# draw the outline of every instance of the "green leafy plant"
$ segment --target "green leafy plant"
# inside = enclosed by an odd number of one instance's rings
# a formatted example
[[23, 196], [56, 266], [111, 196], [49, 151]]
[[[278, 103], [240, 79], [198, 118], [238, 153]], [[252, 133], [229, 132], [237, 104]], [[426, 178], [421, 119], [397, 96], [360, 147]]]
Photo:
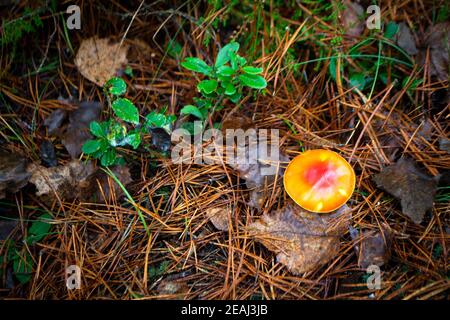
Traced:
[[150, 266], [148, 270], [148, 274], [150, 278], [155, 278], [164, 274], [167, 270], [170, 263], [170, 261], [162, 261], [159, 266]]
[[195, 57], [188, 57], [180, 64], [187, 69], [205, 75], [206, 78], [198, 83], [197, 88], [201, 95], [201, 98], [194, 98], [194, 104], [184, 106], [181, 110], [181, 114], [187, 115], [191, 115], [201, 120], [207, 119], [208, 114], [223, 108], [223, 103], [225, 99], [229, 99], [233, 103], [237, 104], [243, 96], [243, 91], [244, 87], [260, 90], [266, 88], [267, 82], [261, 74], [263, 69], [247, 65], [247, 60], [238, 54], [239, 47], [239, 43], [235, 42], [231, 42], [223, 47], [217, 54], [214, 65], [210, 66], [204, 61]]
[[2, 36], [0, 40], [0, 45], [6, 45], [11, 44], [16, 45], [19, 40], [26, 34], [36, 32], [37, 29], [42, 27], [43, 25], [42, 21], [39, 15], [40, 11], [34, 11], [30, 8], [26, 7], [22, 16], [16, 19], [2, 22]]
[[[103, 166], [122, 165], [126, 162], [123, 157], [118, 155], [117, 148], [129, 146], [136, 150], [141, 144], [143, 135], [149, 128], [161, 127], [170, 132], [172, 123], [177, 119], [174, 115], [165, 115], [166, 108], [159, 112], [154, 111], [147, 115], [144, 127], [140, 123], [140, 118], [138, 108], [128, 99], [123, 97], [127, 90], [127, 85], [122, 78], [113, 77], [104, 85], [104, 90], [107, 95], [109, 104], [113, 112], [115, 117], [102, 122], [94, 121], [90, 123], [90, 130], [95, 139], [89, 140], [84, 143], [82, 147], [83, 153], [99, 160]], [[128, 128], [126, 124], [133, 127]]]
[[[4, 247], [7, 254], [0, 256], [0, 267], [12, 262], [12, 268], [14, 275], [20, 283], [25, 284], [31, 280], [32, 276], [33, 260], [26, 246], [17, 246], [14, 241], [8, 241]], [[52, 218], [50, 214], [44, 213], [32, 223], [28, 230], [27, 236], [25, 237], [24, 242], [28, 245], [33, 245], [41, 240], [48, 235], [51, 229], [52, 225], [49, 223]], [[2, 270], [0, 268], [0, 275]]]

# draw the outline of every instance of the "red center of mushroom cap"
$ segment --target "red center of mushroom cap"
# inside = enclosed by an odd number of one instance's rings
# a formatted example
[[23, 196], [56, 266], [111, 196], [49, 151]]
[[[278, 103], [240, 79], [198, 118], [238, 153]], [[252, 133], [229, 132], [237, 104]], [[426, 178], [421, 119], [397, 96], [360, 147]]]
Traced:
[[355, 186], [355, 175], [353, 169], [347, 161], [335, 152], [327, 150], [319, 149], [308, 151], [294, 158], [289, 164], [284, 175], [284, 186], [286, 191], [293, 200], [304, 209], [314, 212], [330, 212], [336, 210], [341, 206], [350, 198]]
[[315, 188], [325, 188], [330, 187], [334, 185], [336, 181], [336, 170], [330, 163], [326, 162], [319, 162], [316, 164], [312, 165], [308, 168], [305, 169], [305, 179], [308, 184]]

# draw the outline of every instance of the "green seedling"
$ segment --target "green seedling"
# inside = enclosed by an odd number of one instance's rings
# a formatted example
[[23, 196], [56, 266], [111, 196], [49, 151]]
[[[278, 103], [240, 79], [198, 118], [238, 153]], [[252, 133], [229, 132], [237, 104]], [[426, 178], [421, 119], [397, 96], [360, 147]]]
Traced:
[[131, 148], [136, 149], [141, 145], [143, 135], [151, 128], [160, 127], [170, 132], [172, 124], [176, 119], [176, 115], [165, 115], [165, 109], [159, 112], [154, 111], [146, 116], [146, 120], [143, 126], [140, 123], [140, 116], [137, 107], [128, 99], [123, 97], [127, 90], [127, 85], [123, 79], [115, 77], [109, 80], [104, 86], [104, 90], [107, 95], [109, 104], [113, 112], [115, 117], [102, 122], [98, 122], [94, 121], [90, 123], [90, 130], [95, 139], [89, 140], [85, 142], [82, 148], [83, 153], [96, 159], [100, 159], [101, 164], [106, 167], [113, 165], [123, 165], [125, 162], [124, 158], [118, 154], [117, 148], [130, 146]]
[[210, 66], [200, 58], [192, 57], [187, 58], [180, 64], [187, 69], [205, 75], [206, 78], [198, 83], [197, 88], [201, 95], [199, 98], [194, 98], [194, 104], [184, 106], [181, 110], [181, 114], [187, 115], [191, 115], [201, 120], [206, 120], [210, 114], [223, 108], [224, 99], [229, 99], [232, 103], [238, 104], [243, 95], [244, 87], [260, 90], [266, 88], [267, 83], [262, 75], [263, 69], [247, 65], [247, 60], [238, 54], [239, 47], [239, 43], [235, 42], [231, 42], [223, 47], [217, 54], [214, 65]]

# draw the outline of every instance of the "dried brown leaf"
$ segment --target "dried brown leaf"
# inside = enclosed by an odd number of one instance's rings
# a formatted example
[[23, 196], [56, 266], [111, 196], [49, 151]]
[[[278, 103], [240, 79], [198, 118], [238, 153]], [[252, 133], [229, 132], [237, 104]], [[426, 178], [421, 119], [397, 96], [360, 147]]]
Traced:
[[211, 208], [206, 211], [206, 214], [209, 219], [216, 229], [220, 230], [221, 231], [228, 231], [229, 227], [229, 222], [231, 217], [232, 211], [228, 208]]
[[340, 16], [340, 21], [346, 35], [352, 37], [358, 37], [363, 33], [365, 25], [364, 13], [364, 9], [360, 4], [350, 1], [346, 0], [344, 3], [344, 8]]
[[100, 39], [96, 37], [92, 37], [82, 41], [79, 48], [74, 62], [80, 72], [84, 77], [100, 86], [102, 86], [111, 78], [116, 75], [117, 71], [127, 64], [128, 60], [127, 59], [128, 45], [124, 43], [122, 44], [114, 42], [107, 38]]
[[290, 203], [283, 209], [277, 211], [270, 215], [263, 215], [259, 221], [255, 222], [250, 225], [250, 234], [267, 248], [277, 254], [277, 260], [288, 268], [288, 270], [295, 274], [301, 274], [305, 272], [311, 271], [325, 264], [335, 257], [339, 251], [341, 242], [340, 238], [346, 231], [349, 225], [350, 215], [350, 211], [349, 207], [345, 205], [333, 213], [325, 214], [317, 214], [306, 211], [294, 204]]
[[394, 39], [398, 46], [404, 50], [409, 54], [412, 55], [416, 55], [418, 52], [413, 34], [407, 24], [401, 21], [398, 25], [398, 30], [394, 37]]
[[66, 119], [67, 115], [67, 111], [63, 109], [56, 109], [44, 120], [44, 124], [47, 128], [49, 136], [50, 135], [58, 136], [61, 132], [60, 131], [64, 121]]
[[427, 49], [429, 49], [430, 75], [432, 76], [436, 76], [439, 81], [446, 81], [449, 77], [449, 70], [450, 66], [449, 62], [450, 44], [450, 22], [445, 22], [430, 26], [425, 33], [423, 37], [423, 47], [418, 57], [418, 62], [423, 65], [426, 61]]
[[82, 151], [81, 150], [83, 144], [88, 140], [92, 138], [89, 128], [91, 122], [99, 119], [102, 107], [102, 105], [98, 102], [81, 102], [78, 108], [69, 114], [69, 123], [63, 135], [62, 142], [73, 159], [75, 159], [79, 157]]
[[[80, 103], [79, 102], [77, 109], [71, 111], [67, 111], [62, 109], [58, 109], [54, 111], [46, 118], [44, 122], [48, 129], [48, 134], [60, 137], [64, 146], [69, 153], [72, 159], [77, 159], [80, 155], [82, 146], [87, 140], [92, 138], [89, 128], [91, 122], [99, 120], [102, 107], [101, 103], [94, 101], [85, 101]], [[68, 118], [68, 122], [64, 120]]]
[[360, 267], [365, 269], [371, 265], [376, 265], [380, 267], [386, 263], [389, 259], [391, 254], [392, 234], [388, 226], [383, 224], [382, 230], [367, 230], [360, 233], [357, 229], [350, 227], [350, 234], [355, 244], [354, 246], [356, 253], [358, 256], [358, 264]]
[[[30, 180], [36, 187], [38, 196], [53, 195], [55, 191], [61, 199], [69, 200], [78, 199], [86, 201], [98, 202], [102, 202], [111, 198], [112, 194], [117, 198], [123, 195], [123, 191], [119, 185], [102, 170], [98, 168], [94, 168], [94, 165], [89, 161], [85, 163], [78, 160], [74, 160], [62, 166], [47, 168], [33, 164], [28, 167], [28, 171], [33, 174]], [[124, 186], [132, 181], [128, 167], [124, 166], [115, 166], [110, 169]]]
[[401, 200], [402, 212], [412, 220], [415, 224], [420, 224], [427, 210], [432, 209], [434, 196], [436, 192], [437, 183], [436, 179], [430, 177], [419, 170], [412, 159], [402, 158], [394, 164], [384, 168], [380, 173], [375, 175], [374, 180], [378, 186], [391, 194], [395, 197]]
[[16, 154], [13, 154], [2, 151], [0, 151], [0, 199], [4, 198], [6, 192], [14, 193], [18, 191], [22, 188], [27, 184], [29, 180], [31, 175], [27, 172], [26, 167], [26, 159]]
[[34, 164], [29, 165], [27, 169], [32, 175], [30, 180], [37, 188], [36, 196], [51, 195], [56, 192], [62, 199], [76, 199], [79, 183], [95, 171], [92, 162], [84, 163], [78, 160], [73, 160], [65, 165], [48, 168]]

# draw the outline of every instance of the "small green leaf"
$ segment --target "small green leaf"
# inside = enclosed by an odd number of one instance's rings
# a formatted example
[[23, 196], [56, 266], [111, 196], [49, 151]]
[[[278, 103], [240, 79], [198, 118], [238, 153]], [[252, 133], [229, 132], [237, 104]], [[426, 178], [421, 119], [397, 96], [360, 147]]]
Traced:
[[115, 77], [113, 78], [112, 78], [106, 82], [105, 87], [108, 91], [109, 93], [113, 95], [118, 96], [122, 95], [126, 93], [127, 86], [125, 82], [122, 78]]
[[258, 68], [250, 66], [246, 66], [242, 68], [242, 70], [244, 73], [251, 74], [260, 74], [264, 71], [263, 70], [262, 68]]
[[335, 80], [336, 82], [336, 60], [335, 58], [331, 58], [330, 61], [329, 66], [329, 70], [330, 74], [334, 81]]
[[114, 165], [117, 165], [122, 166], [126, 164], [125, 159], [122, 157], [117, 157], [115, 161]]
[[112, 104], [112, 108], [116, 116], [124, 121], [129, 122], [134, 124], [138, 124], [139, 122], [139, 114], [138, 110], [133, 103], [129, 100], [125, 98], [120, 98], [115, 100]]
[[174, 115], [166, 115], [162, 112], [166, 112], [164, 110], [159, 112], [157, 112], [153, 111], [146, 116], [146, 126], [152, 128], [162, 128], [169, 132], [170, 132], [172, 123], [176, 120], [176, 116]]
[[189, 70], [201, 73], [206, 75], [210, 75], [212, 70], [213, 69], [209, 66], [202, 60], [198, 58], [194, 57], [187, 57], [181, 64], [183, 67]]
[[156, 266], [150, 266], [148, 270], [148, 273], [150, 278], [154, 278], [158, 276], [163, 275], [166, 271], [170, 263], [170, 261], [162, 261], [158, 268], [154, 267]]
[[230, 67], [225, 65], [218, 68], [217, 67], [217, 72], [219, 75], [228, 77], [233, 75], [234, 74], [234, 70]]
[[106, 167], [107, 166], [109, 166], [115, 164], [116, 160], [116, 154], [115, 149], [111, 148], [105, 152], [101, 158], [101, 164]]
[[239, 76], [240, 81], [245, 85], [252, 88], [257, 89], [262, 89], [266, 87], [267, 83], [265, 79], [261, 76], [257, 75], [245, 74], [243, 74]]
[[363, 90], [366, 82], [365, 77], [362, 73], [358, 73], [353, 75], [350, 77], [350, 85], [351, 87], [355, 87], [359, 90]]
[[[223, 81], [228, 82], [232, 80], [233, 79], [229, 76], [217, 75], [217, 79], [220, 81]], [[234, 74], [234, 71], [233, 72]]]
[[52, 225], [48, 222], [52, 220], [52, 216], [48, 213], [44, 213], [35, 221], [32, 224], [28, 231], [28, 235], [26, 239], [27, 244], [31, 245], [39, 241], [45, 237], [49, 232]]
[[141, 135], [138, 133], [130, 133], [126, 138], [127, 143], [133, 147], [133, 149], [134, 149], [138, 148], [141, 142]]
[[167, 46], [167, 51], [170, 56], [176, 59], [180, 58], [183, 48], [179, 42], [178, 42], [174, 39], [170, 39]]
[[99, 150], [101, 146], [100, 141], [101, 140], [88, 140], [83, 144], [82, 148], [82, 152], [88, 155], [91, 154], [92, 154]]
[[421, 79], [412, 79], [409, 77], [407, 77], [403, 79], [402, 84], [402, 88], [407, 88], [407, 91], [410, 95], [414, 90], [417, 90], [417, 87], [424, 81]]
[[382, 81], [383, 84], [387, 85], [388, 81], [388, 77], [387, 73], [383, 72], [379, 75], [381, 81]]
[[13, 271], [15, 276], [19, 281], [20, 283], [24, 284], [28, 283], [31, 279], [32, 275], [32, 270], [33, 262], [31, 257], [27, 250], [23, 250], [23, 253], [16, 251], [15, 252], [13, 260]]
[[242, 94], [238, 92], [236, 92], [236, 93], [230, 96], [230, 100], [234, 103], [236, 103], [234, 104], [238, 103], [242, 96]]
[[126, 126], [114, 121], [110, 123], [109, 130], [107, 137], [106, 138], [106, 139], [109, 145], [113, 147], [122, 146], [127, 143], [124, 140], [127, 134], [127, 130]]
[[201, 92], [203, 92], [207, 94], [209, 94], [213, 92], [217, 89], [218, 83], [216, 80], [203, 80], [197, 85], [197, 89]]
[[230, 55], [230, 60], [231, 68], [235, 71], [237, 71], [239, 66], [238, 63], [238, 59], [235, 53], [232, 52], [228, 55]]
[[100, 138], [105, 136], [106, 133], [105, 132], [103, 127], [96, 121], [92, 121], [90, 124], [90, 130], [93, 135]]
[[242, 67], [247, 63], [247, 60], [245, 58], [238, 55], [237, 56], [237, 60], [238, 64]]
[[197, 121], [193, 122], [186, 122], [181, 125], [182, 128], [187, 130], [191, 135], [196, 135], [200, 133], [204, 129], [203, 127], [203, 123], [200, 121]]
[[166, 118], [164, 114], [158, 113], [154, 111], [153, 111], [147, 115], [146, 118], [146, 125], [152, 127], [162, 127], [166, 122]]
[[228, 82], [227, 84], [226, 82], [225, 89], [225, 94], [228, 95], [232, 95], [236, 93], [236, 89], [234, 85], [230, 82]]
[[180, 113], [186, 115], [192, 115], [200, 119], [203, 119], [204, 117], [202, 113], [196, 106], [192, 105], [186, 105], [181, 109]]
[[125, 69], [124, 68], [124, 73], [130, 77], [132, 78], [134, 76], [133, 72], [133, 68], [132, 70], [131, 66], [127, 65]]
[[239, 43], [235, 42], [231, 42], [226, 45], [219, 51], [217, 56], [216, 58], [215, 67], [218, 68], [230, 61], [231, 55], [235, 55], [235, 54], [239, 49]]
[[384, 34], [384, 37], [388, 39], [392, 39], [398, 31], [399, 27], [398, 24], [392, 21], [388, 22], [390, 23], [387, 23]]
[[212, 102], [211, 99], [204, 99], [194, 98], [194, 100], [198, 108], [203, 109], [208, 109], [212, 106]]

